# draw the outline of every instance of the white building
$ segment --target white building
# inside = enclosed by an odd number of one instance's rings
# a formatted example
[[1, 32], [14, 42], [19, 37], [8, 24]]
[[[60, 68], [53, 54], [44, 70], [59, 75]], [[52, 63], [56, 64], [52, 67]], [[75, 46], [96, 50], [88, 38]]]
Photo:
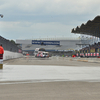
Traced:
[[90, 40], [83, 40], [79, 39], [67, 40], [63, 39], [60, 39], [56, 40], [16, 40], [16, 43], [21, 45], [22, 46], [22, 50], [28, 52], [34, 52], [35, 48], [44, 48], [46, 51], [53, 52], [55, 51], [56, 53], [57, 51], [62, 52], [73, 51], [78, 49], [81, 48], [81, 45], [80, 46], [80, 47], [77, 45], [75, 44], [80, 44], [85, 44], [90, 42]]

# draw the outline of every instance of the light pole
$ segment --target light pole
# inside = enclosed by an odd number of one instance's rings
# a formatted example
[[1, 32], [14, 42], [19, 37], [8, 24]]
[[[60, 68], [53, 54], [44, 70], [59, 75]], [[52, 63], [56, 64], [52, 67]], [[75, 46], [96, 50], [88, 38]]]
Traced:
[[[3, 69], [3, 54], [1, 54], [0, 59], [0, 69]], [[4, 15], [0, 14], [1, 18], [3, 18], [3, 16]], [[4, 50], [0, 50], [3, 51], [4, 53]], [[2, 45], [1, 44], [1, 46], [2, 46]], [[1, 48], [1, 47], [0, 46], [0, 48]]]
[[3, 16], [4, 15], [0, 14], [1, 18], [3, 18]]

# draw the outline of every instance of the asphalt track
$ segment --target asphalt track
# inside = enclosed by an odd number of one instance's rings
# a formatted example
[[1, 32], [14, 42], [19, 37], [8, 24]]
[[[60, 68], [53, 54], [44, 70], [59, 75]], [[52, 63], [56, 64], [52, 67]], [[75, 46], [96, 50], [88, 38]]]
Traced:
[[43, 58], [26, 57], [22, 57], [24, 58], [15, 59], [4, 61], [4, 65], [3, 70], [0, 70], [0, 100], [100, 100], [100, 63], [90, 62], [85, 62], [73, 60], [70, 58], [57, 57], [45, 58], [41, 59]]

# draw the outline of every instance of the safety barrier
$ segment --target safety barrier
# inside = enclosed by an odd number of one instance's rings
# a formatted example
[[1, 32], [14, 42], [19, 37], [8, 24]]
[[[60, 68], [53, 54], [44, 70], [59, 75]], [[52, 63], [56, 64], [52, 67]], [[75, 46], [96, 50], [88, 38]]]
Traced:
[[23, 57], [23, 54], [15, 52], [7, 51], [6, 50], [4, 51], [3, 60], [13, 59], [16, 58]]
[[79, 57], [100, 57], [100, 53], [77, 53], [76, 56]]

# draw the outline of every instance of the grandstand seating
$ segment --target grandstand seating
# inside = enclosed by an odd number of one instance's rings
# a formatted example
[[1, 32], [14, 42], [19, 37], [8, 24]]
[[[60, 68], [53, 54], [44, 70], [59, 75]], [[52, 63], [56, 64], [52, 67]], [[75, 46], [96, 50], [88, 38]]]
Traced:
[[[82, 22], [81, 26], [77, 26], [76, 28], [73, 28], [71, 32], [74, 33], [79, 34], [83, 35], [81, 34], [85, 35], [89, 35], [94, 36], [93, 39], [94, 37], [98, 38], [96, 37], [100, 38], [100, 16], [96, 16], [93, 20], [88, 20], [86, 24], [83, 24]], [[91, 44], [87, 42], [89, 45], [85, 47], [84, 47], [78, 51], [79, 50], [76, 50], [76, 54], [77, 56], [81, 56], [84, 57], [82, 56], [86, 57], [84, 56], [89, 57], [96, 57], [100, 55], [100, 42], [92, 44]]]
[[4, 38], [5, 37], [0, 36], [0, 44], [2, 44], [4, 49], [5, 50], [13, 52], [20, 52], [18, 51], [22, 49], [20, 48], [15, 44], [11, 42], [11, 41]]
[[96, 43], [95, 43], [91, 45], [90, 45], [87, 47], [85, 47], [83, 48], [78, 51], [76, 49], [76, 54], [77, 56], [86, 57], [99, 57], [100, 55], [100, 42]]

